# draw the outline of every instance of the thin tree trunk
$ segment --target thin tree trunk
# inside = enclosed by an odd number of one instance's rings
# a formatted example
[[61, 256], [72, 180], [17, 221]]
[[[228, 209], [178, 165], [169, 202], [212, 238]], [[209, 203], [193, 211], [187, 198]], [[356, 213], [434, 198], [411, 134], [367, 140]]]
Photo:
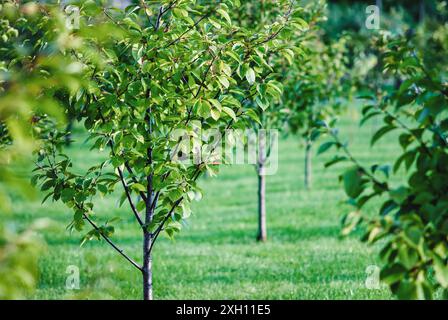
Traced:
[[[142, 267], [143, 279], [143, 296], [144, 300], [153, 300], [152, 263], [152, 254], [151, 250], [153, 238], [153, 233], [149, 232], [146, 228], [143, 228], [143, 263]], [[152, 182], [152, 175], [147, 177], [148, 188], [147, 189], [147, 196], [145, 218], [145, 225], [148, 226], [150, 225], [153, 219], [153, 215], [152, 202], [154, 201], [153, 197]], [[149, 151], [148, 154], [152, 153], [152, 151]]]
[[305, 159], [305, 185], [306, 189], [311, 189], [312, 185], [312, 143], [311, 141], [308, 137], [306, 142]]
[[67, 135], [65, 137], [65, 142], [66, 146], [70, 146], [71, 142], [72, 134], [73, 124], [73, 120], [71, 119], [69, 119], [68, 122], [66, 129]]
[[[146, 177], [147, 183], [145, 210], [145, 220], [143, 230], [143, 263], [142, 267], [143, 279], [143, 296], [144, 300], [153, 300], [152, 253], [153, 240], [155, 242], [154, 234], [145, 226], [150, 226], [153, 221], [155, 207], [157, 199], [153, 198], [153, 171]], [[150, 105], [146, 112], [145, 118], [149, 126], [149, 136], [152, 132], [152, 121], [151, 117], [152, 111]], [[153, 157], [152, 154], [153, 151], [151, 145], [147, 150], [148, 166], [152, 166]], [[149, 99], [151, 95], [149, 89], [146, 93], [147, 98]], [[158, 19], [160, 21], [160, 14]]]
[[421, 24], [424, 20], [426, 16], [426, 11], [425, 2], [424, 0], [420, 0], [419, 13], [419, 21]]
[[266, 182], [263, 168], [263, 164], [259, 164], [258, 177], [258, 228], [259, 226], [257, 240], [263, 242], [267, 241], [266, 211], [265, 196], [266, 188]]
[[265, 242], [267, 239], [266, 214], [266, 206], [265, 199], [266, 187], [265, 172], [266, 152], [266, 148], [265, 144], [266, 140], [264, 133], [260, 133], [259, 136], [258, 161], [258, 166], [257, 170], [258, 176], [258, 231], [257, 241]]
[[381, 11], [383, 7], [383, 5], [382, 0], [376, 0], [376, 4], [380, 9]]
[[148, 231], [144, 231], [143, 254], [143, 264], [142, 268], [143, 280], [143, 300], [153, 300], [153, 294], [152, 271], [152, 257], [149, 251], [152, 241], [152, 236]]

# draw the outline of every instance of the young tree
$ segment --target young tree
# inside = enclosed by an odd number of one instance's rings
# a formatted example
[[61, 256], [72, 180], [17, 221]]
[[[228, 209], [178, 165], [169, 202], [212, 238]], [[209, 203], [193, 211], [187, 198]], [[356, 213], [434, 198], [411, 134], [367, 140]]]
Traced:
[[[348, 74], [346, 48], [347, 39], [342, 36], [340, 40], [327, 45], [315, 36], [309, 40], [306, 60], [302, 63], [294, 65], [289, 74], [290, 80], [286, 82], [284, 97], [283, 101], [288, 111], [287, 123], [292, 133], [301, 136], [305, 142], [305, 153], [304, 184], [307, 190], [312, 187], [312, 155], [313, 145], [319, 137], [318, 125], [319, 121], [332, 119], [340, 112], [344, 102], [350, 94], [350, 87], [346, 85], [348, 81], [342, 79]], [[318, 150], [318, 154], [326, 150], [324, 144], [322, 148]]]
[[[332, 162], [349, 161], [354, 165], [341, 176], [347, 194], [356, 210], [345, 217], [345, 235], [358, 226], [365, 226], [366, 231], [363, 240], [369, 243], [374, 243], [383, 240], [384, 245], [380, 255], [384, 263], [380, 278], [391, 287], [392, 292], [402, 299], [430, 299], [435, 297], [439, 291], [445, 299], [448, 295], [448, 228], [447, 204], [448, 174], [446, 163], [448, 159], [448, 89], [444, 80], [444, 67], [428, 68], [424, 58], [411, 39], [401, 37], [394, 39], [380, 39], [379, 45], [383, 52], [382, 59], [385, 73], [403, 77], [403, 82], [399, 88], [392, 86], [385, 92], [381, 91], [365, 98], [369, 101], [363, 111], [363, 123], [374, 117], [382, 118], [384, 125], [372, 136], [372, 145], [391, 132], [399, 132], [398, 141], [403, 153], [397, 158], [393, 168], [394, 173], [405, 167], [407, 182], [399, 185], [389, 180], [391, 167], [382, 165], [375, 165], [369, 168], [361, 164], [351, 153], [347, 145], [340, 139], [337, 131], [327, 124], [324, 130], [334, 138], [329, 144], [343, 151], [344, 155], [338, 157]], [[378, 217], [371, 217], [360, 213], [366, 204], [379, 197], [383, 201]]]
[[[152, 264], [152, 253], [159, 236], [164, 233], [171, 237], [182, 228], [181, 221], [189, 217], [191, 200], [201, 198], [197, 180], [205, 172], [216, 173], [217, 165], [209, 162], [207, 156], [193, 162], [174, 161], [180, 152], [183, 157], [197, 157], [197, 153], [190, 150], [190, 139], [196, 145], [202, 141], [200, 129], [213, 129], [221, 135], [231, 128], [246, 128], [250, 119], [256, 118], [252, 101], [260, 99], [269, 101], [272, 97], [271, 92], [257, 90], [259, 84], [269, 84], [272, 80], [270, 66], [266, 59], [273, 51], [280, 50], [284, 39], [288, 39], [297, 24], [298, 14], [294, 2], [282, 1], [278, 3], [282, 11], [275, 21], [256, 32], [251, 29], [233, 23], [229, 13], [240, 5], [238, 0], [214, 2], [187, 0], [142, 2], [122, 10], [89, 7], [89, 14], [96, 13], [95, 18], [81, 19], [81, 24], [94, 29], [98, 25], [91, 20], [110, 20], [124, 32], [113, 46], [103, 46], [101, 42], [90, 39], [90, 46], [102, 49], [109, 65], [103, 70], [98, 70], [91, 62], [88, 55], [74, 53], [90, 72], [91, 86], [79, 92], [71, 98], [71, 107], [78, 120], [83, 120], [92, 142], [92, 148], [98, 150], [109, 149], [109, 156], [106, 161], [95, 166], [82, 175], [73, 173], [71, 160], [61, 152], [64, 134], [58, 133], [47, 119], [41, 120], [43, 143], [39, 153], [36, 180], [41, 182], [41, 189], [49, 192], [46, 198], [60, 200], [75, 211], [70, 227], [81, 231], [87, 223], [92, 229], [85, 235], [84, 240], [103, 239], [142, 274], [144, 299], [153, 299]], [[92, 198], [99, 193], [110, 194], [119, 184], [123, 188], [122, 203], [126, 201], [142, 232], [142, 264], [137, 262], [114, 243], [112, 221], [99, 222]], [[213, 142], [204, 138], [209, 155], [221, 144], [221, 138]]]
[[348, 37], [344, 35], [337, 41], [329, 40], [329, 44], [324, 41], [325, 35], [321, 28], [327, 19], [326, 12], [327, 5], [325, 1], [317, 1], [307, 5], [303, 10], [304, 18], [307, 22], [308, 32], [296, 35], [301, 46], [297, 48], [295, 53], [298, 58], [289, 58], [289, 63], [278, 61], [282, 71], [278, 81], [284, 86], [284, 93], [278, 104], [266, 112], [263, 119], [267, 119], [268, 125], [277, 128], [285, 129], [290, 132], [303, 136], [306, 141], [305, 166], [305, 186], [310, 189], [312, 178], [312, 145], [314, 140], [318, 138], [315, 131], [316, 123], [319, 119], [335, 116], [340, 108], [340, 97], [344, 91], [350, 89], [343, 86], [343, 77], [347, 75], [347, 51], [346, 44]]
[[[276, 131], [284, 129], [285, 115], [282, 103], [283, 81], [290, 80], [289, 71], [292, 65], [297, 65], [303, 62], [303, 51], [302, 44], [306, 38], [309, 30], [308, 19], [310, 15], [310, 6], [314, 9], [315, 5], [310, 5], [301, 9], [301, 19], [295, 20], [297, 26], [293, 36], [287, 41], [277, 47], [277, 51], [272, 52], [266, 59], [266, 64], [270, 63], [272, 81], [268, 83], [258, 83], [256, 87], [258, 92], [268, 92], [274, 99], [269, 100], [260, 98], [254, 99], [253, 103], [258, 117], [252, 123], [252, 127], [258, 138], [257, 145], [257, 155], [255, 159], [255, 167], [258, 179], [258, 223], [257, 240], [263, 242], [267, 240], [266, 204], [266, 176], [273, 173], [276, 165], [271, 157], [278, 136]], [[256, 28], [257, 32], [262, 32], [264, 25], [273, 23], [284, 9], [275, 1], [264, 0], [260, 1], [246, 1], [234, 14], [238, 23], [245, 27]], [[247, 141], [250, 145], [253, 141]]]

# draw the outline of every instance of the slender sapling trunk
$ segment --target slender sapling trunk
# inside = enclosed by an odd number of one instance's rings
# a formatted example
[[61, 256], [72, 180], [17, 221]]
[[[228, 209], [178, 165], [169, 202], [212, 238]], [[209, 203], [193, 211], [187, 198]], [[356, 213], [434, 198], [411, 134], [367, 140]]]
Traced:
[[312, 142], [310, 138], [308, 137], [306, 142], [305, 157], [305, 186], [307, 190], [311, 189], [312, 185]]
[[426, 15], [426, 11], [425, 2], [424, 0], [420, 0], [419, 9], [419, 22], [422, 23], [425, 19]]
[[[155, 241], [154, 235], [148, 228], [153, 221], [155, 206], [156, 199], [153, 196], [153, 171], [146, 178], [147, 184], [145, 210], [145, 220], [143, 228], [143, 263], [142, 267], [143, 281], [143, 300], [153, 300], [152, 263], [152, 249], [153, 241]], [[149, 136], [152, 132], [152, 118], [151, 120], [152, 110], [150, 106], [147, 111], [145, 119], [149, 125]], [[147, 150], [148, 166], [152, 166], [153, 152], [151, 145]], [[148, 99], [151, 93], [148, 91], [146, 95]]]
[[383, 8], [383, 1], [381, 0], [376, 0], [376, 6], [378, 6], [381, 11]]
[[257, 240], [263, 242], [267, 240], [266, 214], [265, 197], [266, 186], [265, 175], [262, 173], [260, 173], [260, 169], [264, 170], [260, 168], [258, 173], [258, 224], [259, 226]]
[[152, 271], [152, 256], [150, 250], [149, 252], [152, 242], [152, 234], [145, 230], [143, 240], [143, 264], [142, 268], [143, 282], [143, 300], [153, 300], [153, 294]]
[[257, 240], [263, 242], [267, 241], [266, 211], [265, 195], [266, 191], [265, 169], [266, 153], [266, 149], [265, 144], [266, 138], [264, 134], [260, 134], [259, 137], [258, 160], [257, 170], [258, 178], [258, 231]]

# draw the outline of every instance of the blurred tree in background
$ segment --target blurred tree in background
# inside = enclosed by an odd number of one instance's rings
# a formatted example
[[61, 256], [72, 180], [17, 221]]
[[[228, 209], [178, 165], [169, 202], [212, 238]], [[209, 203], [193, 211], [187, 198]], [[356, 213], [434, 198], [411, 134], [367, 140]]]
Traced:
[[[83, 31], [79, 31], [78, 35], [73, 35], [73, 27], [59, 4], [45, 4], [34, 2], [3, 1], [0, 5], [0, 180], [0, 213], [7, 215], [6, 219], [2, 218], [0, 228], [0, 298], [23, 298], [36, 285], [37, 271], [37, 258], [44, 244], [35, 232], [49, 224], [45, 221], [37, 221], [25, 231], [17, 230], [14, 221], [14, 203], [17, 199], [30, 197], [34, 194], [29, 182], [32, 158], [32, 152], [39, 144], [35, 137], [40, 134], [37, 124], [41, 118], [50, 116], [58, 122], [58, 126], [63, 128], [70, 103], [69, 96], [88, 86], [88, 82], [84, 76], [84, 67], [70, 54], [73, 50], [90, 55], [99, 67], [101, 63], [94, 51], [83, 48]], [[114, 33], [106, 32], [100, 27], [95, 32], [96, 37], [103, 35], [109, 38]]]
[[[364, 229], [363, 241], [370, 243], [385, 241], [380, 253], [383, 263], [381, 278], [399, 299], [423, 299], [444, 298], [448, 297], [448, 209], [446, 196], [447, 192], [447, 148], [448, 98], [446, 48], [448, 41], [446, 19], [446, 2], [439, 2], [433, 19], [425, 19], [421, 11], [420, 24], [413, 21], [408, 29], [402, 24], [403, 30], [382, 30], [366, 42], [377, 63], [368, 73], [369, 83], [359, 77], [359, 83], [365, 90], [362, 124], [377, 117], [382, 120], [372, 137], [371, 144], [375, 144], [392, 133], [399, 132], [397, 144], [403, 151], [392, 167], [385, 164], [376, 164], [370, 167], [364, 165], [349, 151], [348, 144], [340, 138], [338, 130], [328, 123], [324, 123], [324, 129], [333, 139], [325, 144], [326, 150], [334, 146], [343, 152], [337, 162], [348, 162], [353, 165], [340, 177], [347, 195], [355, 210], [345, 216], [343, 234], [348, 234], [355, 229]], [[363, 213], [364, 206], [376, 198], [383, 199], [378, 216], [372, 217]], [[390, 175], [406, 179], [399, 185]]]
[[[0, 212], [11, 211], [15, 206], [10, 200], [14, 190], [19, 196], [30, 195], [30, 187], [26, 180], [28, 175], [19, 169], [21, 164], [26, 164], [31, 158], [31, 152], [35, 145], [31, 135], [36, 113], [49, 113], [61, 118], [62, 112], [54, 95], [54, 88], [61, 88], [75, 90], [79, 89], [79, 69], [69, 63], [60, 51], [67, 45], [65, 21], [58, 11], [43, 11], [42, 7], [34, 3], [20, 5], [13, 1], [4, 1], [0, 6], [0, 89]], [[2, 218], [0, 226], [0, 299], [24, 298], [27, 293], [35, 287], [37, 280], [37, 259], [43, 244], [35, 234], [33, 226], [22, 232], [15, 229], [14, 225], [5, 224]], [[14, 217], [7, 216], [12, 222]]]

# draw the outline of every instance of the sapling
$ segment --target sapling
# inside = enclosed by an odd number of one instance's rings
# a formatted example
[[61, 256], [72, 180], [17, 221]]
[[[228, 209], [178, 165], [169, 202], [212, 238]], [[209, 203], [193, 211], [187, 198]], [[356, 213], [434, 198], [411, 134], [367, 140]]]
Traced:
[[[278, 1], [281, 13], [263, 28], [253, 29], [233, 23], [230, 12], [239, 6], [239, 1], [233, 0], [214, 2], [179, 0], [175, 1], [141, 1], [139, 5], [132, 5], [123, 10], [89, 6], [87, 12], [96, 16], [87, 17], [81, 6], [81, 29], [93, 30], [100, 21], [111, 21], [122, 33], [112, 46], [88, 37], [86, 41], [93, 48], [99, 48], [107, 62], [105, 68], [98, 68], [87, 53], [72, 52], [88, 71], [89, 87], [73, 95], [70, 100], [70, 110], [87, 129], [92, 150], [107, 150], [106, 160], [92, 167], [84, 174], [74, 173], [71, 159], [63, 154], [64, 133], [58, 131], [48, 118], [42, 121], [42, 147], [38, 152], [36, 180], [40, 181], [42, 191], [49, 191], [46, 197], [62, 201], [75, 212], [69, 228], [81, 231], [88, 225], [91, 229], [83, 238], [84, 242], [93, 239], [103, 239], [142, 275], [143, 299], [153, 299], [153, 249], [162, 233], [171, 238], [182, 228], [182, 222], [191, 214], [190, 203], [202, 197], [197, 181], [205, 172], [215, 174], [219, 166], [204, 156], [201, 161], [179, 161], [180, 154], [183, 160], [196, 157], [194, 149], [189, 148], [189, 142], [205, 144], [211, 155], [221, 142], [202, 139], [201, 130], [213, 129], [222, 135], [231, 128], [243, 129], [248, 127], [251, 120], [258, 120], [252, 101], [259, 100], [268, 101], [273, 98], [272, 92], [259, 90], [260, 85], [269, 86], [273, 82], [272, 68], [266, 59], [273, 52], [285, 49], [299, 18], [295, 2]], [[122, 189], [121, 204], [126, 203], [142, 232], [141, 263], [122, 249], [115, 241], [113, 220], [105, 221], [100, 220], [101, 208], [94, 206], [93, 197], [99, 194], [110, 195], [119, 185]]]

